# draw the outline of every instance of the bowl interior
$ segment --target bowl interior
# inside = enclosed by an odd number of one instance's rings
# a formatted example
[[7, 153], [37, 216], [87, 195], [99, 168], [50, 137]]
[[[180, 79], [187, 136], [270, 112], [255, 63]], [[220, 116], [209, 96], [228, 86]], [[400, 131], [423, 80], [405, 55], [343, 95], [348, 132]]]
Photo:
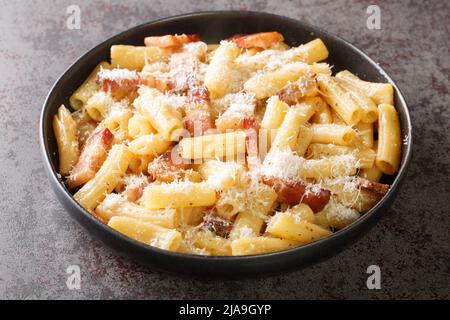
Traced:
[[[319, 37], [324, 41], [330, 53], [330, 57], [325, 61], [332, 65], [334, 73], [344, 69], [348, 69], [366, 80], [377, 82], [393, 82], [390, 78], [369, 58], [357, 48], [337, 37], [324, 32], [316, 28], [296, 20], [274, 15], [252, 12], [206, 12], [169, 18], [149, 23], [136, 27], [107, 40], [84, 55], [71, 66], [67, 70], [56, 83], [48, 96], [43, 109], [41, 120], [41, 141], [44, 157], [49, 163], [51, 173], [54, 179], [60, 180], [60, 187], [64, 189], [69, 198], [70, 194], [58, 177], [57, 172], [58, 157], [55, 139], [52, 128], [52, 119], [58, 107], [62, 104], [69, 106], [69, 98], [99, 62], [104, 61], [109, 61], [109, 52], [111, 45], [122, 44], [143, 45], [144, 36], [180, 33], [198, 33], [202, 40], [208, 43], [216, 43], [235, 34], [241, 34], [265, 31], [279, 31], [285, 38], [286, 43], [292, 46], [296, 46]], [[388, 194], [385, 198], [395, 191], [406, 169], [406, 165], [409, 160], [411, 143], [411, 129], [408, 111], [404, 100], [396, 86], [395, 101], [399, 114], [402, 128], [402, 136], [404, 143], [402, 147], [402, 164], [400, 173], [393, 177], [384, 178], [386, 183], [393, 184]], [[339, 234], [357, 226], [358, 222], [353, 225], [338, 232]], [[378, 206], [366, 214], [361, 220], [372, 214]], [[320, 241], [332, 241], [333, 235]], [[290, 250], [302, 250], [301, 246]]]

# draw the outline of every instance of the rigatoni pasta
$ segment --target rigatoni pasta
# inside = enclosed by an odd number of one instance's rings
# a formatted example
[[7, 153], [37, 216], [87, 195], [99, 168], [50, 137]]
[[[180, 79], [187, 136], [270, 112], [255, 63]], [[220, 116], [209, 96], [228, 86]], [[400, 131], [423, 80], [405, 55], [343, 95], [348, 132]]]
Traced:
[[79, 154], [79, 150], [76, 127], [76, 124], [69, 110], [64, 105], [60, 105], [58, 111], [53, 120], [53, 128], [58, 145], [59, 155], [59, 172], [63, 175], [68, 175], [77, 161]]
[[352, 223], [376, 204], [390, 188], [382, 182], [384, 174], [393, 174], [399, 170], [401, 142], [399, 119], [393, 103], [393, 85], [363, 81], [346, 70], [334, 75], [325, 60], [330, 53], [322, 39], [314, 39], [297, 47], [290, 48], [280, 33], [273, 31], [247, 35], [236, 35], [217, 44], [206, 44], [196, 35], [184, 34], [146, 37], [143, 46], [117, 45], [111, 46], [111, 63], [101, 62], [69, 99], [73, 112], [61, 105], [54, 117], [53, 126], [59, 155], [59, 172], [80, 205], [111, 228], [147, 245], [180, 253], [223, 256], [259, 254], [288, 249], [318, 240]]

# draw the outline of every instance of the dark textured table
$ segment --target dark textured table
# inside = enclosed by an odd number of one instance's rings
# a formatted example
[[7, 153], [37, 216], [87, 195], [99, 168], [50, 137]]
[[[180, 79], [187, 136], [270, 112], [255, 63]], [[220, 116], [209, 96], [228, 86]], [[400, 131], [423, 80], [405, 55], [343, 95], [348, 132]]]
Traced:
[[[450, 5], [449, 1], [400, 1], [381, 3], [381, 30], [367, 29], [367, 7], [375, 1], [337, 1], [333, 0], [285, 1], [106, 1], [69, 0], [61, 1], [14, 1], [0, 0], [0, 214], [0, 298], [140, 298], [163, 299], [246, 298], [449, 298], [450, 258], [449, 232], [450, 182], [450, 99], [449, 91], [450, 53], [449, 41]], [[341, 36], [364, 50], [390, 74], [402, 90], [410, 107], [414, 129], [414, 157], [405, 182], [392, 208], [384, 213], [378, 224], [358, 242], [333, 258], [312, 267], [282, 276], [242, 281], [200, 281], [152, 271], [116, 255], [93, 238], [68, 216], [51, 191], [38, 148], [38, 121], [42, 103], [53, 82], [78, 56], [98, 43], [119, 32], [154, 19], [187, 12], [216, 9], [231, 9], [273, 12], [308, 22]], [[67, 7], [73, 3], [81, 8], [81, 30], [71, 30], [66, 27]], [[381, 290], [368, 290], [366, 268], [374, 264], [381, 267]], [[70, 265], [78, 265], [81, 270], [81, 290], [68, 290], [66, 269]]]

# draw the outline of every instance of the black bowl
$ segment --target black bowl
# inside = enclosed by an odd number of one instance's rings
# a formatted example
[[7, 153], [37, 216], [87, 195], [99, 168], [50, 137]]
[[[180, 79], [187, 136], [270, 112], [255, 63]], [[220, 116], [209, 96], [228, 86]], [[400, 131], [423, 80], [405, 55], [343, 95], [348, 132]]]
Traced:
[[[188, 14], [159, 20], [138, 26], [113, 37], [94, 48], [77, 60], [55, 83], [44, 104], [40, 121], [40, 143], [46, 169], [57, 197], [75, 220], [88, 230], [88, 232], [100, 239], [119, 253], [155, 269], [203, 277], [240, 278], [279, 273], [301, 268], [317, 262], [335, 254], [364, 234], [379, 218], [381, 212], [391, 204], [405, 175], [411, 157], [412, 129], [409, 113], [404, 98], [389, 76], [372, 60], [363, 52], [344, 40], [302, 22], [284, 17], [265, 13], [251, 12], [219, 11]], [[267, 254], [237, 257], [218, 257], [198, 256], [169, 252], [140, 243], [116, 231], [99, 221], [80, 206], [74, 199], [61, 180], [56, 170], [58, 162], [57, 148], [52, 128], [52, 118], [61, 104], [69, 105], [68, 100], [71, 95], [100, 61], [109, 60], [109, 51], [111, 46], [117, 44], [143, 45], [144, 36], [180, 33], [198, 33], [205, 42], [213, 43], [236, 34], [254, 33], [262, 31], [280, 31], [289, 45], [296, 46], [318, 37], [324, 41], [330, 52], [330, 56], [327, 62], [334, 66], [334, 72], [347, 68], [364, 79], [371, 81], [392, 83], [395, 88], [395, 102], [400, 118], [402, 129], [402, 162], [400, 170], [396, 176], [386, 181], [392, 184], [390, 190], [378, 204], [356, 222], [324, 239], [292, 249]]]

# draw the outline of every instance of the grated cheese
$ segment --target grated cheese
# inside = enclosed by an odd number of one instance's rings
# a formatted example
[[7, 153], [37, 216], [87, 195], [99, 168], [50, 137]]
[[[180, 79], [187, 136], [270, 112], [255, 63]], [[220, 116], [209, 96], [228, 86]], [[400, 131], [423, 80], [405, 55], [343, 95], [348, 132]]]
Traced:
[[266, 157], [263, 165], [261, 169], [261, 174], [268, 177], [273, 177], [281, 179], [288, 182], [294, 182], [299, 181], [298, 173], [301, 168], [305, 163], [305, 159], [294, 154], [289, 148], [285, 148], [276, 152], [269, 152]]
[[244, 225], [244, 226], [240, 228], [239, 233], [238, 239], [239, 238], [252, 238], [257, 236], [253, 230], [247, 226]]
[[117, 68], [111, 69], [113, 70], [105, 69], [101, 68], [97, 75], [99, 80], [102, 81], [106, 80], [117, 81], [119, 82], [125, 80], [137, 80], [140, 78], [139, 77], [136, 71], [132, 70]]
[[340, 203], [331, 200], [324, 209], [326, 213], [327, 220], [331, 222], [332, 224], [337, 225], [347, 225], [355, 221], [360, 217], [360, 213], [356, 210], [348, 207]]
[[123, 178], [123, 181], [126, 186], [125, 188], [128, 189], [136, 188], [141, 186], [143, 185], [147, 185], [148, 183], [148, 178], [142, 173], [140, 174], [134, 174], [128, 175]]

